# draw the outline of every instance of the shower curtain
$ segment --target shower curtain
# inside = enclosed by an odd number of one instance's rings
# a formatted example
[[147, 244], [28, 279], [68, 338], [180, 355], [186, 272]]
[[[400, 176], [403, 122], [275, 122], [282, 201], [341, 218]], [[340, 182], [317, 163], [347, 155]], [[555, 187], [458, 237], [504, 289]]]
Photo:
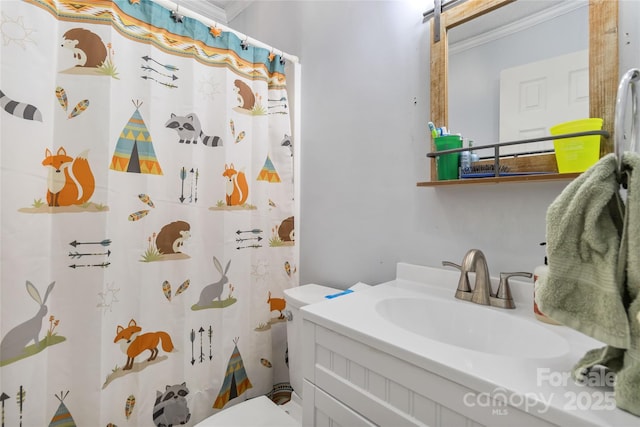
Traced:
[[0, 398], [3, 426], [130, 426], [193, 425], [216, 411], [262, 393], [284, 401], [290, 388], [288, 380], [284, 289], [298, 285], [294, 227], [295, 207], [291, 123], [283, 59], [270, 50], [250, 46], [233, 33], [203, 23], [147, 0], [12, 0], [0, 2], [1, 199]]

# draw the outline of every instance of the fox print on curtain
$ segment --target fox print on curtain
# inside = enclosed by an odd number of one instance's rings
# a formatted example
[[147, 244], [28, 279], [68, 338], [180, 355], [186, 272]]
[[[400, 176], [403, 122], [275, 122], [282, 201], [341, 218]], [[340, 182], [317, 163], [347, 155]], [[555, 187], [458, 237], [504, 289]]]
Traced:
[[224, 408], [259, 394], [276, 395], [289, 389], [283, 291], [298, 284], [295, 244], [294, 184], [289, 107], [283, 61], [271, 51], [246, 45], [236, 35], [187, 17], [178, 18], [167, 9], [149, 0], [14, 0], [0, 2], [2, 42], [0, 53], [1, 208], [0, 388], [3, 424], [14, 426], [192, 425]]

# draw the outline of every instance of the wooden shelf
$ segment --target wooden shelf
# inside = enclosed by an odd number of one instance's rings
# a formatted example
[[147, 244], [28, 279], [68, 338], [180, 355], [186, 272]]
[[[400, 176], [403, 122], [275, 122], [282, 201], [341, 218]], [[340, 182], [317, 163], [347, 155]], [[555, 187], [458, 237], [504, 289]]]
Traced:
[[565, 173], [563, 174], [556, 173], [552, 174], [544, 174], [528, 175], [508, 176], [496, 177], [474, 178], [450, 180], [423, 182], [418, 182], [417, 187], [428, 187], [469, 185], [478, 184], [495, 184], [513, 182], [536, 182], [553, 181], [572, 180], [581, 174], [579, 173]]

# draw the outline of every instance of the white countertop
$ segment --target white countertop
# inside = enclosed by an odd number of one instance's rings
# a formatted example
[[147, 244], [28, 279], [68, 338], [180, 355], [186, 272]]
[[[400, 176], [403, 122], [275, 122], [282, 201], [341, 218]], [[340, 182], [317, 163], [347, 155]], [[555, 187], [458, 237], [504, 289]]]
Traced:
[[[395, 280], [318, 303], [303, 307], [303, 318], [370, 346], [479, 392], [495, 397], [498, 390], [512, 405], [553, 423], [564, 426], [582, 425], [623, 427], [640, 425], [640, 418], [614, 407], [611, 387], [595, 387], [575, 384], [569, 376], [572, 367], [587, 351], [605, 345], [567, 327], [547, 324], [538, 321], [533, 314], [533, 283], [510, 280], [512, 294], [517, 306], [513, 310], [481, 306], [482, 310], [497, 310], [544, 328], [565, 338], [569, 344], [569, 350], [560, 356], [548, 358], [533, 358], [504, 356], [480, 352], [446, 344], [396, 326], [378, 313], [375, 308], [377, 303], [391, 297], [421, 298], [440, 298], [462, 304], [474, 304], [453, 298], [459, 277], [458, 271], [399, 263]], [[493, 289], [497, 289], [497, 281], [493, 279]], [[501, 334], [497, 327], [494, 333]]]

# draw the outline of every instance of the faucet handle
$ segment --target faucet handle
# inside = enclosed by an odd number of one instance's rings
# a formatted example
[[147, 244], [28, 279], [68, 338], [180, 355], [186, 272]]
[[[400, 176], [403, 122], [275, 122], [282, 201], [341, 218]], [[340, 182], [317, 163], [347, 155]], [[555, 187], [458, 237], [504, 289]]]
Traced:
[[514, 305], [511, 307], [505, 307], [508, 308], [515, 308], [515, 304], [513, 302], [513, 298], [511, 294], [509, 283], [508, 279], [515, 276], [531, 278], [532, 274], [528, 272], [500, 272], [500, 280], [497, 292], [496, 293], [495, 298], [503, 300], [512, 301], [506, 305]]
[[461, 273], [458, 284], [456, 292], [456, 297], [462, 299], [468, 299], [463, 296], [471, 294], [471, 289], [469, 280], [467, 272], [463, 270], [462, 266], [452, 262], [448, 261], [442, 261], [442, 265], [457, 268]]
[[461, 271], [462, 271], [462, 266], [457, 264], [450, 261], [442, 261], [442, 266], [447, 266], [456, 268]]

